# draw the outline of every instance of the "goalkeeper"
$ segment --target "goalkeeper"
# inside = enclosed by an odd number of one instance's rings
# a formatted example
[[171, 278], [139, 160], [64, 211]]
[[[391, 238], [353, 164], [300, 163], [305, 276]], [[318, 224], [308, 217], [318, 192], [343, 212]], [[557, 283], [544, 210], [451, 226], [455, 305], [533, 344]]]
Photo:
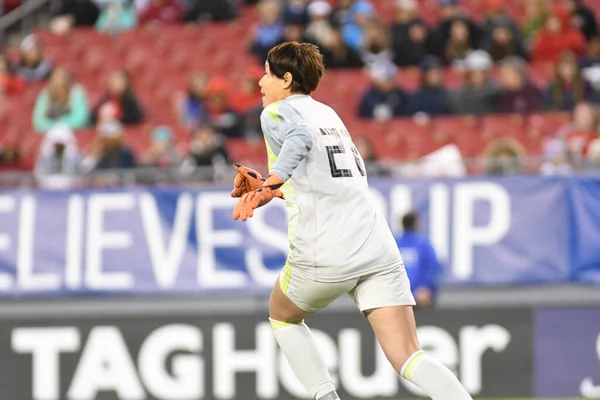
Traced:
[[401, 257], [392, 234], [383, 215], [379, 213], [369, 193], [364, 164], [343, 123], [333, 109], [314, 100], [310, 95], [316, 88], [324, 72], [322, 57], [314, 45], [289, 42], [272, 48], [265, 64], [265, 74], [260, 81], [264, 110], [260, 118], [267, 148], [270, 173], [264, 181], [258, 172], [238, 165], [232, 196], [240, 198], [233, 215], [234, 219], [245, 220], [252, 217], [255, 209], [266, 204], [276, 197], [285, 198], [288, 213], [290, 250], [286, 263], [273, 289], [269, 304], [271, 324], [277, 341], [293, 370], [311, 397], [317, 400], [335, 400], [339, 398], [314, 338], [304, 320], [347, 292], [368, 320], [387, 357], [398, 373], [419, 387], [433, 400], [469, 400], [470, 396], [450, 370], [423, 352], [419, 346], [412, 307], [415, 303]]

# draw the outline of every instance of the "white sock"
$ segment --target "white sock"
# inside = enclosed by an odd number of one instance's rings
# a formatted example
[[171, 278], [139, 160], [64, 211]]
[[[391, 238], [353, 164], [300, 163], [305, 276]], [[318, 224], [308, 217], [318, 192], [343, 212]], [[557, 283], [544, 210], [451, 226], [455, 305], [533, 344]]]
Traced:
[[472, 398], [454, 374], [446, 367], [420, 350], [413, 354], [404, 364], [400, 372], [403, 377], [416, 385], [433, 400], [472, 400]]
[[339, 400], [338, 396], [328, 370], [322, 357], [318, 350], [316, 341], [305, 323], [293, 324], [276, 321], [271, 319], [271, 325], [274, 331], [277, 342], [285, 355], [292, 369], [311, 397], [317, 400]]

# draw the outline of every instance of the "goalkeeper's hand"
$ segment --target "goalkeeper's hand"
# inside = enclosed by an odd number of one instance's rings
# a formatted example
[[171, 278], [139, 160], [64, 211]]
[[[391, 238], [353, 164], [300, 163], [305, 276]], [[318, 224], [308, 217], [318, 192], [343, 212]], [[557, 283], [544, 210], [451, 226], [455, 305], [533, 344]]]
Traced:
[[283, 193], [278, 189], [272, 189], [266, 185], [256, 190], [254, 190], [244, 194], [236, 206], [233, 213], [233, 219], [236, 220], [240, 219], [243, 221], [253, 216], [253, 210], [260, 207], [270, 202], [273, 198], [278, 197], [285, 200]]
[[254, 190], [258, 189], [263, 186], [264, 179], [262, 177], [260, 173], [254, 170], [236, 163], [233, 167], [238, 173], [234, 179], [234, 187], [231, 193], [231, 197], [237, 198], [241, 197], [245, 194]]

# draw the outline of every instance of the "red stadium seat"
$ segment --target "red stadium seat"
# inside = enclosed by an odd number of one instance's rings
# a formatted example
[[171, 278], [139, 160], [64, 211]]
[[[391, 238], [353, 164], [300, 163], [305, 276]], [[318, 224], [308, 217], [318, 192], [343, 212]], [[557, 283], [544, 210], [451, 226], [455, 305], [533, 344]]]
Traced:
[[481, 120], [481, 133], [485, 138], [490, 139], [498, 137], [509, 137], [522, 138], [527, 121], [526, 116], [515, 114], [510, 115], [491, 115], [483, 116]]
[[421, 81], [421, 71], [417, 68], [405, 68], [400, 71], [397, 76], [397, 83], [404, 89], [409, 91], [413, 91], [417, 90], [420, 85]]
[[433, 122], [431, 132], [432, 130], [433, 139], [436, 144], [441, 146], [446, 144], [453, 143], [459, 147], [464, 157], [476, 157], [480, 153], [484, 143], [484, 139], [481, 134], [479, 128], [479, 122], [476, 118], [468, 116], [450, 116], [448, 117], [438, 117]]
[[444, 85], [449, 89], [455, 89], [459, 87], [464, 83], [465, 79], [465, 73], [462, 71], [455, 70], [451, 68], [447, 68], [444, 72]]
[[267, 158], [266, 149], [264, 141], [260, 139], [252, 140], [248, 141], [243, 139], [230, 139], [227, 144], [229, 155], [232, 161], [242, 163], [251, 166], [264, 166]]
[[529, 119], [528, 126], [527, 124], [528, 135], [541, 137], [550, 137], [554, 136], [560, 127], [571, 121], [571, 114], [564, 112], [551, 112], [547, 113], [540, 113], [532, 115]]
[[551, 80], [554, 73], [554, 69], [552, 65], [544, 63], [540, 64], [532, 64], [528, 66], [528, 75], [532, 82], [534, 84], [542, 89], [546, 87]]

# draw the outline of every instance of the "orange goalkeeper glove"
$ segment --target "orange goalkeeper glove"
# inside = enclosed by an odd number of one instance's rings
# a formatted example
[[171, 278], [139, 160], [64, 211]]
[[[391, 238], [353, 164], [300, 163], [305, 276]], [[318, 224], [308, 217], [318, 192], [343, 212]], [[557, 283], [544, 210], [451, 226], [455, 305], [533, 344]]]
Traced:
[[271, 189], [268, 185], [255, 190], [244, 194], [235, 208], [233, 214], [233, 219], [236, 220], [240, 219], [243, 221], [253, 216], [253, 210], [265, 205], [270, 202], [273, 198], [278, 197], [285, 200], [283, 193], [278, 189]]
[[238, 173], [234, 179], [234, 187], [231, 193], [231, 197], [238, 198], [245, 194], [254, 190], [258, 189], [263, 186], [264, 179], [262, 177], [260, 173], [254, 170], [236, 163], [233, 167]]

